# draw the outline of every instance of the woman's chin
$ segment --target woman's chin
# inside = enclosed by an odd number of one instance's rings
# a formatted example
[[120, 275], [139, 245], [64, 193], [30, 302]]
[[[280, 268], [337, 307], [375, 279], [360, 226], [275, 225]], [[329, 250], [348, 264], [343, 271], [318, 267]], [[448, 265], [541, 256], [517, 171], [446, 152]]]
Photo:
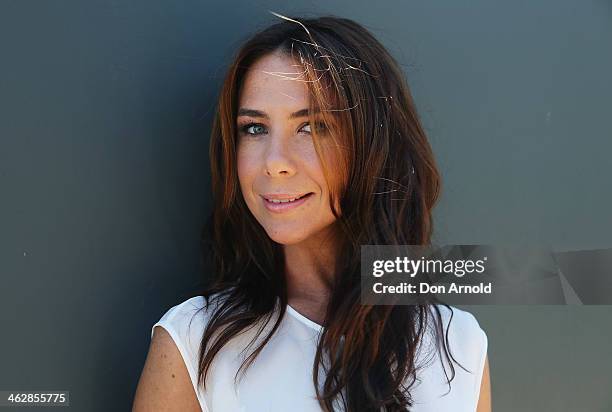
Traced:
[[281, 230], [283, 231], [273, 230], [268, 230], [267, 232], [269, 237], [275, 242], [284, 245], [290, 245], [300, 243], [304, 241], [308, 237], [303, 233], [294, 233], [296, 232]]

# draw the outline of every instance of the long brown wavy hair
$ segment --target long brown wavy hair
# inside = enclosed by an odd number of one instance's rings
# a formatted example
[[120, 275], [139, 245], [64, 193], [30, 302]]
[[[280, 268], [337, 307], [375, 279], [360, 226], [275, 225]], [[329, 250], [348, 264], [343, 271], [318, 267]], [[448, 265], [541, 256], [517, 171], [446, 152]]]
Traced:
[[[329, 15], [317, 18], [286, 17], [274, 13], [281, 21], [256, 33], [244, 43], [233, 58], [221, 87], [212, 128], [209, 152], [212, 176], [213, 210], [203, 231], [202, 246], [204, 259], [209, 259], [214, 276], [203, 292], [208, 309], [212, 299], [216, 304], [203, 334], [199, 359], [198, 384], [206, 388], [206, 377], [214, 357], [232, 338], [261, 322], [273, 325], [258, 346], [244, 361], [236, 374], [249, 367], [277, 329], [286, 311], [287, 295], [282, 245], [272, 241], [250, 212], [241, 194], [236, 167], [238, 101], [245, 74], [257, 59], [272, 52], [281, 52], [300, 64], [310, 95], [310, 122], [315, 125], [314, 112], [319, 110], [329, 135], [341, 155], [338, 164], [325, 164], [316, 128], [311, 132], [327, 180], [342, 182], [330, 188], [330, 207], [337, 219], [334, 223], [340, 235], [333, 284], [313, 366], [313, 380], [321, 409], [331, 412], [338, 401], [346, 411], [405, 411], [414, 404], [409, 389], [416, 379], [415, 354], [425, 332], [428, 316], [435, 312], [436, 347], [448, 356], [448, 335], [444, 340], [441, 314], [433, 301], [418, 305], [361, 305], [360, 300], [360, 245], [429, 245], [432, 231], [432, 210], [440, 192], [440, 176], [403, 72], [397, 62], [370, 32], [352, 20]], [[324, 383], [318, 380], [320, 367], [326, 372]], [[334, 198], [339, 199], [340, 211], [334, 208]], [[251, 343], [261, 335], [262, 327]], [[332, 174], [342, 179], [328, 179]], [[280, 301], [279, 316], [275, 316]]]

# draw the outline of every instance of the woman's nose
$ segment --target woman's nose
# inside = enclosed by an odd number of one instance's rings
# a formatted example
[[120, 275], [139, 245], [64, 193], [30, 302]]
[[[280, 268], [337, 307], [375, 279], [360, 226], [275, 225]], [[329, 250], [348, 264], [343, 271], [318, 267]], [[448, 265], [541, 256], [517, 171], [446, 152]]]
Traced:
[[277, 134], [276, 136], [270, 135], [269, 143], [265, 153], [265, 159], [266, 173], [271, 176], [282, 174], [293, 174], [295, 170], [290, 154], [290, 149], [287, 140]]

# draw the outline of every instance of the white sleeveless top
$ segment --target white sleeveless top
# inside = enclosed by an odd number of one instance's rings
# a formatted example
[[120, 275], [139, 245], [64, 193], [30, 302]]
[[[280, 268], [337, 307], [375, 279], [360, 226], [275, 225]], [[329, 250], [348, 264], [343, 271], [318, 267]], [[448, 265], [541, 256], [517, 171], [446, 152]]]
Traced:
[[[169, 309], [152, 328], [151, 337], [156, 326], [161, 326], [169, 332], [180, 352], [184, 361], [203, 412], [273, 412], [277, 411], [320, 412], [321, 408], [316, 400], [312, 372], [318, 334], [323, 328], [289, 306], [278, 330], [246, 371], [245, 377], [238, 376], [238, 386], [234, 387], [234, 376], [245, 357], [255, 348], [260, 341], [255, 342], [246, 355], [239, 355], [255, 334], [257, 327], [233, 339], [223, 347], [214, 359], [209, 374], [206, 391], [197, 386], [197, 376], [200, 344], [204, 328], [214, 305], [203, 311], [204, 301], [203, 296], [195, 296]], [[466, 371], [454, 362], [455, 376], [449, 386], [442, 364], [441, 358], [446, 366], [446, 374], [451, 378], [451, 371], [446, 356], [441, 357], [431, 342], [431, 335], [427, 333], [417, 351], [417, 379], [410, 389], [415, 403], [410, 411], [423, 412], [475, 412], [477, 404], [488, 343], [487, 337], [472, 314], [452, 306], [453, 316], [449, 327], [450, 312], [445, 306], [439, 305], [445, 333], [448, 329], [449, 350], [457, 361], [472, 373]], [[259, 339], [263, 339], [277, 317], [273, 317]]]

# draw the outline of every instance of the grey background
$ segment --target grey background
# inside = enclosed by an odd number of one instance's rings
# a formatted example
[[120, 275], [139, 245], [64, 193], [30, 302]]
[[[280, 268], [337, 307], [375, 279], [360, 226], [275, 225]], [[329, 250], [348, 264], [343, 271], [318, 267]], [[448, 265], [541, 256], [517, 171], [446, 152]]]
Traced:
[[[355, 20], [370, 28], [402, 63], [443, 174], [443, 195], [435, 213], [437, 242], [491, 244], [530, 242], [547, 245], [558, 251], [610, 248], [612, 196], [610, 189], [612, 93], [612, 2], [544, 0], [530, 2], [474, 1], [340, 1], [319, 2], [228, 1], [4, 1], [0, 2], [0, 267], [2, 286], [0, 290], [0, 390], [70, 390], [72, 411], [129, 410], [150, 340], [150, 328], [167, 308], [187, 298], [203, 282], [199, 260], [199, 231], [210, 208], [210, 185], [207, 147], [213, 102], [230, 55], [249, 33], [277, 20], [267, 10], [287, 15], [332, 13]], [[502, 307], [470, 307], [489, 337], [494, 411], [612, 411], [611, 307]]]

